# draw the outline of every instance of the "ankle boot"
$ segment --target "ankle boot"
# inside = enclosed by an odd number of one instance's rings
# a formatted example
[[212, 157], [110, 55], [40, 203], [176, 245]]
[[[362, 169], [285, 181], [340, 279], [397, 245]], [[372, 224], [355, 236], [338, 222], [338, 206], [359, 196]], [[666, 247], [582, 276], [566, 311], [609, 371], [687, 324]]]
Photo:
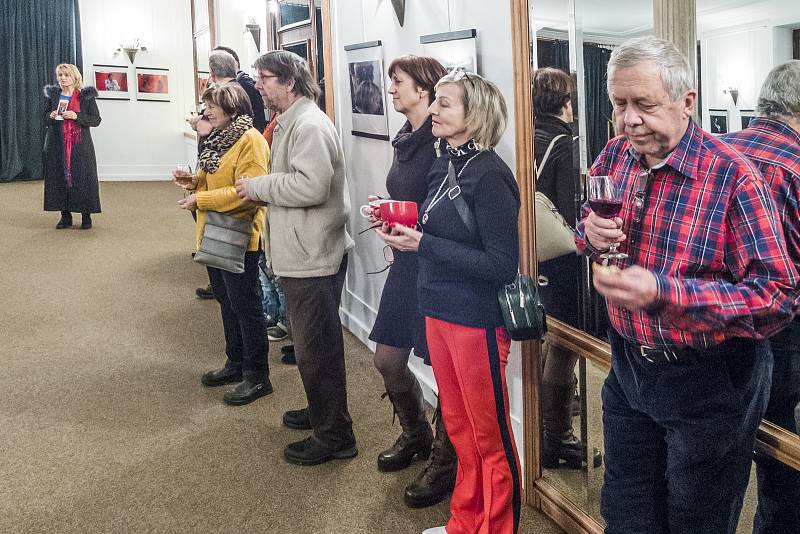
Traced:
[[80, 228], [83, 229], [91, 229], [92, 227], [92, 223], [91, 214], [89, 213], [82, 213], [82, 222]]
[[56, 229], [63, 229], [72, 227], [73, 222], [72, 221], [72, 216], [71, 212], [67, 211], [61, 211], [61, 217], [59, 221], [56, 226]]
[[[558, 385], [543, 381], [542, 388], [542, 413], [543, 429], [542, 452], [542, 467], [550, 469], [560, 468], [583, 469], [587, 467], [584, 458], [583, 443], [574, 435], [571, 422], [574, 391], [574, 384]], [[602, 454], [594, 447], [592, 453], [593, 467], [599, 467], [602, 462]]]
[[456, 453], [446, 431], [441, 415], [440, 405], [436, 411], [434, 417], [436, 430], [430, 458], [424, 469], [406, 488], [404, 498], [407, 505], [412, 508], [417, 508], [431, 506], [440, 502], [451, 493], [455, 484], [457, 465]]
[[384, 472], [396, 471], [406, 468], [416, 456], [423, 460], [427, 460], [430, 455], [433, 438], [433, 434], [425, 416], [423, 394], [420, 386], [416, 379], [411, 389], [404, 392], [395, 392], [387, 391], [386, 395], [388, 395], [403, 431], [392, 447], [379, 454], [378, 459], [378, 470]]

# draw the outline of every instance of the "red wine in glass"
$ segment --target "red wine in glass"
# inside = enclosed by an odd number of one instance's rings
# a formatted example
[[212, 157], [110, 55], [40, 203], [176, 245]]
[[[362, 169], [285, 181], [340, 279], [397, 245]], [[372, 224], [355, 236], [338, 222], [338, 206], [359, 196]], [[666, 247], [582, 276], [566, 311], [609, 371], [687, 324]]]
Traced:
[[[618, 216], [621, 210], [622, 204], [622, 197], [616, 189], [612, 177], [603, 175], [589, 176], [588, 187], [588, 198], [589, 204], [593, 211], [600, 217], [607, 219], [612, 219]], [[621, 259], [628, 258], [626, 254], [618, 252], [617, 249], [619, 243], [616, 242], [611, 244], [608, 252], [601, 255], [600, 257], [606, 259]]]

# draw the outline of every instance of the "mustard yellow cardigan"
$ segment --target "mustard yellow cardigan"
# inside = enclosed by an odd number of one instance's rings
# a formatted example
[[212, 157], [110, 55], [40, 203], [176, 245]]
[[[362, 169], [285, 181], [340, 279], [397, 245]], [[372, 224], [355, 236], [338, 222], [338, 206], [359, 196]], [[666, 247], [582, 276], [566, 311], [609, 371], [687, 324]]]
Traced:
[[204, 170], [198, 171], [198, 184], [195, 191], [197, 202], [196, 244], [198, 248], [202, 240], [207, 210], [215, 211], [238, 217], [254, 219], [253, 233], [247, 251], [258, 251], [264, 227], [266, 208], [262, 206], [247, 205], [236, 195], [235, 182], [241, 176], [257, 177], [268, 174], [270, 157], [268, 145], [262, 135], [252, 127], [225, 153], [216, 172], [208, 173]]

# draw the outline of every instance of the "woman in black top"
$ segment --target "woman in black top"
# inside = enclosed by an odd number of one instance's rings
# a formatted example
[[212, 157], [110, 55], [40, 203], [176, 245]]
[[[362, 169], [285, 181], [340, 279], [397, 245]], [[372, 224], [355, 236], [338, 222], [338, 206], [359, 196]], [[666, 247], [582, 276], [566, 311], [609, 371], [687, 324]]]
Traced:
[[100, 213], [99, 185], [95, 152], [89, 128], [98, 126], [102, 120], [95, 100], [98, 94], [94, 87], [82, 87], [82, 77], [76, 66], [71, 64], [61, 64], [56, 67], [57, 85], [46, 86], [44, 92], [49, 101], [48, 129], [45, 143], [44, 166], [44, 211], [61, 211], [61, 217], [55, 228], [63, 229], [72, 227], [72, 212], [80, 212], [82, 216], [81, 230], [92, 228], [91, 213]]
[[[387, 393], [398, 416], [403, 431], [393, 446], [378, 456], [378, 468], [382, 471], [394, 471], [407, 467], [415, 456], [426, 458], [430, 455], [433, 436], [425, 415], [421, 387], [408, 367], [409, 354], [412, 347], [418, 357], [427, 358], [424, 323], [417, 304], [417, 253], [396, 251], [383, 291], [377, 317], [369, 338], [377, 343], [374, 361], [383, 378]], [[427, 174], [436, 157], [428, 107], [433, 100], [435, 83], [447, 72], [434, 58], [407, 55], [394, 59], [387, 70], [391, 81], [389, 90], [395, 110], [405, 115], [407, 120], [392, 142], [395, 153], [386, 183], [390, 197], [395, 200], [408, 200], [422, 204], [427, 194]]]
[[[571, 96], [574, 90], [573, 80], [566, 72], [553, 68], [542, 68], [534, 72], [532, 83], [534, 115], [534, 152], [537, 176], [536, 191], [543, 193], [550, 199], [567, 222], [573, 226], [576, 221], [576, 195], [579, 169], [574, 163], [573, 133], [569, 125], [573, 120]], [[544, 368], [542, 384], [542, 406], [543, 428], [542, 463], [545, 468], [565, 467], [579, 469], [583, 466], [583, 446], [572, 430], [573, 401], [575, 386], [574, 366], [577, 360], [576, 354], [546, 342], [543, 347]], [[574, 327], [581, 328], [578, 288], [579, 284], [578, 257], [573, 253], [538, 263], [538, 274], [548, 280], [541, 290], [541, 296], [548, 314]], [[596, 468], [601, 460], [599, 452], [593, 451], [593, 461]]]
[[[520, 478], [519, 460], [511, 428], [505, 371], [511, 343], [503, 323], [497, 296], [499, 288], [514, 279], [518, 269], [518, 229], [519, 191], [512, 171], [493, 150], [505, 129], [507, 114], [504, 98], [494, 84], [476, 75], [457, 70], [438, 81], [435, 100], [430, 108], [435, 136], [442, 138], [443, 155], [432, 166], [429, 176], [429, 191], [419, 219], [422, 232], [404, 227], [385, 228], [381, 235], [387, 244], [401, 251], [417, 251], [419, 256], [418, 297], [421, 311], [425, 316], [428, 347], [442, 405], [442, 416], [458, 456], [458, 475], [451, 501], [451, 517], [445, 530], [452, 534], [482, 532], [505, 534], [517, 532], [520, 507]], [[436, 527], [423, 533], [444, 533], [445, 527]], [[449, 172], [457, 184], [452, 186]]]

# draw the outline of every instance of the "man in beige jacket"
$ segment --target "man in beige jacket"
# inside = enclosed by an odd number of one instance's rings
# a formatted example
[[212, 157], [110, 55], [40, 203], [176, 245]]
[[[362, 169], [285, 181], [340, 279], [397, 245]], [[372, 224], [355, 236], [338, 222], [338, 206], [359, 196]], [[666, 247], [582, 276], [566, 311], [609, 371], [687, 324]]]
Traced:
[[269, 205], [267, 227], [267, 255], [285, 293], [295, 346], [296, 359], [308, 401], [308, 409], [287, 411], [282, 421], [291, 428], [313, 430], [308, 438], [288, 445], [284, 451], [287, 461], [301, 465], [314, 465], [337, 459], [354, 457], [357, 452], [347, 401], [342, 327], [338, 312], [347, 265], [347, 253], [354, 245], [345, 227], [350, 208], [342, 144], [334, 125], [316, 103], [319, 90], [305, 60], [290, 52], [273, 51], [259, 57], [255, 64], [258, 74], [256, 87], [262, 95], [267, 107], [280, 112], [271, 151], [272, 162], [271, 173], [265, 176], [236, 181], [240, 197]]

